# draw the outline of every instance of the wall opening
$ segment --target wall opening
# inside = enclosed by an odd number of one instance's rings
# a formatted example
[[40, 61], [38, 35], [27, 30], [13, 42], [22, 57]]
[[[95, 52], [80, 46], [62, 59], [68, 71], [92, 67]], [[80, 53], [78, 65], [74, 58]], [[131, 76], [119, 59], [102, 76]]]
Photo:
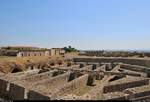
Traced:
[[109, 80], [109, 82], [117, 80], [122, 78], [126, 76], [120, 75], [119, 76], [115, 76], [115, 77]]
[[12, 73], [21, 72], [23, 70], [17, 69], [19, 68], [14, 68], [12, 71]]
[[89, 86], [95, 86], [94, 81], [94, 74], [90, 74], [88, 77], [87, 84]]
[[30, 66], [31, 70], [35, 69], [34, 68], [34, 66]]
[[58, 62], [59, 65], [62, 65], [62, 62]]
[[23, 53], [22, 52], [21, 57], [23, 57]]
[[55, 76], [65, 73], [62, 71], [57, 71], [53, 73], [52, 77], [56, 77]]
[[53, 62], [49, 65], [54, 66], [56, 64]]
[[73, 73], [70, 73], [68, 81], [71, 81], [75, 79], [76, 77], [76, 73], [72, 72]]

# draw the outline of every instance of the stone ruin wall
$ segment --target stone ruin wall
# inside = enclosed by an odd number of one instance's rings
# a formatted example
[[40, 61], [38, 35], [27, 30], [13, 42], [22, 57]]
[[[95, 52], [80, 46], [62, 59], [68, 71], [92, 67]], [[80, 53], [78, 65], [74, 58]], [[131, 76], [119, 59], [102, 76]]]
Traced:
[[[13, 100], [18, 99], [22, 99], [37, 100], [35, 99], [42, 100], [48, 100], [52, 98], [47, 96], [46, 96], [41, 93], [37, 92], [35, 91], [37, 90], [26, 90], [25, 88], [15, 84], [2, 79], [0, 79], [0, 90], [3, 90], [0, 93], [0, 95], [4, 95], [2, 96], [7, 97], [10, 99], [14, 99]], [[85, 74], [74, 80], [66, 84], [62, 85], [62, 87], [59, 87], [56, 91], [53, 97], [57, 97], [57, 95], [62, 95], [64, 93], [68, 93], [68, 91], [77, 89], [79, 87], [87, 84], [88, 78], [89, 77], [88, 74]], [[106, 86], [104, 88], [104, 93], [112, 92], [117, 91], [121, 91], [127, 88], [135, 87], [138, 86], [147, 85], [149, 81], [148, 79], [144, 79], [144, 80], [130, 82], [116, 85], [112, 85]], [[70, 72], [57, 76], [51, 80], [49, 81], [51, 82], [58, 83], [55, 81], [61, 81], [62, 83], [67, 81], [68, 80], [71, 73]], [[149, 91], [145, 92], [134, 93], [135, 99], [137, 96], [144, 95], [149, 95]], [[113, 99], [129, 99], [131, 98], [127, 95], [128, 96], [123, 96], [115, 98]], [[85, 68], [92, 69], [90, 64], [89, 66], [83, 67]], [[39, 78], [42, 77], [46, 77], [41, 74], [40, 76], [39, 74]], [[52, 75], [47, 73], [47, 77], [50, 76]], [[30, 77], [32, 81], [34, 78], [34, 77]], [[48, 81], [44, 80], [45, 84], [44, 82], [45, 85], [47, 81], [49, 83]], [[84, 62], [83, 60], [80, 62]], [[102, 62], [106, 62], [104, 61], [102, 60]], [[116, 62], [118, 62], [117, 60]], [[60, 94], [57, 94], [58, 93]]]
[[[35, 99], [35, 100], [38, 99], [44, 99], [46, 100], [52, 98], [48, 96], [46, 96], [44, 94], [37, 92], [36, 91], [34, 87], [33, 86], [33, 90], [27, 89], [25, 88], [27, 87], [22, 84], [21, 86], [17, 84], [16, 83], [16, 82], [9, 80], [11, 81], [5, 80], [2, 76], [2, 79], [0, 79], [0, 96], [2, 96], [2, 98], [11, 99], [11, 100], [28, 99], [30, 100]], [[70, 76], [70, 74], [73, 73], [69, 71], [61, 75], [59, 75], [55, 77], [41, 81], [40, 84], [40, 85], [45, 84], [49, 84], [49, 83], [53, 84], [53, 86], [59, 88], [55, 91], [61, 93], [66, 92], [66, 89], [70, 90], [78, 88], [78, 87], [86, 85], [88, 78], [88, 74], [84, 75], [83, 75], [80, 77], [74, 80], [68, 84], [67, 82]], [[37, 76], [40, 77], [36, 79], [43, 79], [43, 77], [49, 77], [53, 75], [49, 72], [46, 72], [42, 73], [38, 74], [40, 75], [27, 76], [29, 77], [25, 76], [23, 76], [25, 77], [21, 79], [29, 81], [35, 80], [33, 79]], [[85, 69], [92, 68], [92, 65], [88, 65], [90, 66], [86, 66]], [[59, 85], [59, 84], [59, 82], [63, 83], [65, 84]], [[22, 73], [20, 71], [19, 75], [24, 73]], [[54, 85], [56, 84], [58, 84], [58, 85]], [[43, 75], [45, 74], [46, 76]], [[63, 87], [58, 87], [61, 86]], [[55, 95], [54, 97], [56, 97]], [[78, 66], [79, 68], [79, 65]], [[61, 91], [58, 91], [59, 90]]]
[[38, 56], [45, 56], [45, 51], [39, 51], [35, 52], [34, 50], [34, 52], [28, 51], [24, 52], [19, 52], [17, 55], [17, 57], [25, 57]]
[[57, 95], [53, 97], [55, 97], [63, 94], [72, 90], [74, 90], [82, 86], [86, 86], [88, 78], [88, 75], [86, 74], [84, 75], [83, 75], [80, 77], [74, 80], [68, 84], [67, 85], [63, 85], [65, 86], [63, 87], [57, 92], [56, 93], [55, 95]]
[[43, 95], [32, 90], [28, 92], [30, 93], [26, 94], [28, 95], [28, 100], [50, 100], [50, 97], [46, 96]]
[[52, 72], [47, 72], [39, 74], [32, 76], [32, 75], [21, 80], [27, 80], [31, 82], [34, 81], [42, 80], [49, 77], [52, 77], [54, 72], [56, 71], [50, 71]]
[[[48, 100], [51, 98], [47, 96], [46, 96], [41, 93], [31, 90], [29, 90], [24, 87], [13, 83], [5, 80], [6, 79], [0, 79], [0, 91], [1, 89], [0, 94], [0, 96], [5, 99], [16, 100], [21, 100], [26, 99], [30, 100], [35, 99], [36, 101], [36, 99], [38, 100], [43, 99], [41, 100], [45, 99], [43, 100]], [[68, 80], [68, 73], [62, 76], [64, 76], [63, 80], [62, 79], [58, 78], [54, 78], [54, 80], [51, 80], [56, 82], [56, 80], [59, 79], [61, 80], [57, 81], [57, 82], [62, 81], [66, 81], [67, 78]], [[58, 77], [60, 77], [59, 75]]]
[[25, 95], [26, 97], [25, 92], [25, 88], [24, 88], [13, 83], [11, 83], [5, 80], [1, 79], [0, 80], [0, 91], [1, 89], [0, 94], [1, 96], [7, 99], [14, 99], [12, 100], [21, 99], [25, 99]]
[[107, 57], [107, 58], [102, 57], [96, 58], [92, 57], [90, 58], [86, 58], [80, 57], [82, 58], [78, 57], [80, 58], [77, 57], [73, 59], [75, 62], [96, 62], [94, 63], [99, 62], [97, 63], [104, 62], [111, 63], [116, 62], [120, 62], [128, 64], [137, 65], [143, 66], [150, 67], [150, 59], [145, 59], [139, 58], [141, 59], [131, 58], [116, 58], [118, 57], [111, 58]]
[[[130, 89], [131, 88], [127, 89], [123, 92], [126, 93], [122, 96], [109, 99], [110, 100], [135, 100], [132, 102], [136, 101], [140, 101], [141, 102], [141, 100], [145, 100], [150, 99], [150, 90], [137, 92], [133, 93], [129, 93], [130, 91], [128, 93], [128, 89], [129, 91]], [[147, 102], [149, 102], [148, 100]]]
[[104, 86], [103, 92], [106, 93], [120, 91], [122, 91], [128, 88], [137, 87], [145, 85], [148, 85], [149, 83], [149, 79], [142, 79], [144, 80], [134, 81], [120, 84], [110, 85]]

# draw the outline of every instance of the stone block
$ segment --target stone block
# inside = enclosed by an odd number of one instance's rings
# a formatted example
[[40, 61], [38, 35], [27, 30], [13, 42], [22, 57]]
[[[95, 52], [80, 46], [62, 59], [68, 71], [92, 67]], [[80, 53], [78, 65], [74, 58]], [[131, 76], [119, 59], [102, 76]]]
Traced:
[[24, 88], [13, 83], [11, 83], [10, 86], [9, 95], [10, 99], [15, 100], [24, 100], [25, 96], [24, 98], [25, 94], [25, 88]]
[[31, 90], [30, 92], [29, 90], [28, 96], [28, 100], [50, 100], [50, 97], [46, 96], [42, 94]]

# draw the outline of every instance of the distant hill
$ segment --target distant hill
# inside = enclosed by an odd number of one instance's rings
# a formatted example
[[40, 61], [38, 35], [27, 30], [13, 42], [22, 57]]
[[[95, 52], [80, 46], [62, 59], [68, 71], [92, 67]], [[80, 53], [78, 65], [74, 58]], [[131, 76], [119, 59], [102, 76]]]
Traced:
[[35, 51], [40, 50], [47, 50], [47, 48], [41, 48], [29, 46], [9, 46], [5, 47], [1, 47], [0, 52], [0, 56], [16, 56], [19, 51], [30, 51], [33, 50], [31, 51], [35, 50], [33, 51], [37, 50]]
[[48, 48], [41, 48], [29, 46], [8, 46], [6, 47], [1, 47], [1, 49], [6, 50], [15, 50], [19, 51], [28, 50], [44, 50]]

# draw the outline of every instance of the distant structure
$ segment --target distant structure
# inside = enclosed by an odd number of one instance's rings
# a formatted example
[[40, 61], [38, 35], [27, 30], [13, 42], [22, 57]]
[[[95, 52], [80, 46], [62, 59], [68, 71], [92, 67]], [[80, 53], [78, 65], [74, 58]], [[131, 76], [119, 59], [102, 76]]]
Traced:
[[33, 47], [27, 46], [10, 46], [6, 47], [1, 47], [0, 52], [0, 56], [12, 56], [23, 57], [27, 57], [32, 56], [30, 57], [35, 56], [49, 56], [60, 55], [64, 55], [66, 52], [64, 48], [54, 48], [50, 49], [44, 48]]
[[79, 55], [94, 56], [102, 56], [100, 55], [107, 53], [105, 51], [101, 50], [81, 50], [80, 52], [79, 50]]
[[65, 51], [63, 49], [59, 48], [51, 48], [53, 49], [43, 50], [28, 50], [20, 51], [17, 53], [17, 57], [25, 57], [38, 56], [51, 56], [60, 55], [64, 55], [65, 53]]
[[110, 57], [150, 57], [150, 52], [146, 52], [132, 51], [121, 51], [117, 50], [119, 51], [115, 51], [101, 50], [80, 50], [79, 53], [79, 55], [90, 56], [95, 56]]

